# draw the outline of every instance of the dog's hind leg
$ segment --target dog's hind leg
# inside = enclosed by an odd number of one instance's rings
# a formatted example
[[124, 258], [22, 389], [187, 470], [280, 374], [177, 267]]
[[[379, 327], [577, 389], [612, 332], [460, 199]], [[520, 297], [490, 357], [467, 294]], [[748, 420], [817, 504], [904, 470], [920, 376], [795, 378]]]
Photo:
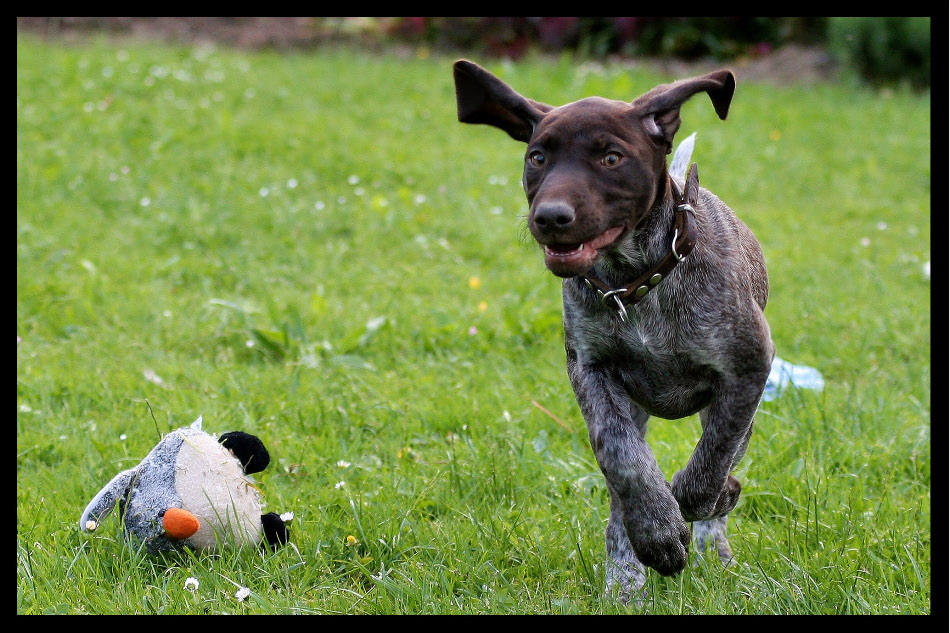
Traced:
[[610, 513], [606, 533], [606, 590], [608, 595], [614, 595], [624, 603], [628, 603], [631, 597], [636, 595], [635, 600], [645, 597], [645, 590], [642, 589], [646, 581], [645, 569], [642, 563], [637, 559], [629, 540], [623, 523], [622, 510], [619, 498], [610, 488]]
[[726, 535], [728, 515], [708, 520], [696, 521], [692, 525], [692, 532], [693, 548], [697, 555], [694, 559], [693, 565], [698, 566], [702, 557], [710, 550], [715, 552], [723, 566], [730, 566], [733, 561], [733, 552]]

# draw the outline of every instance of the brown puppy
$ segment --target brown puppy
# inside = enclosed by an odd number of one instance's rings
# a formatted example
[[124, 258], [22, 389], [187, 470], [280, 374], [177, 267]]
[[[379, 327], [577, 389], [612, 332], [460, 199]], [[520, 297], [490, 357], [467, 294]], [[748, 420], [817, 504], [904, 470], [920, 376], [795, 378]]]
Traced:
[[[707, 92], [719, 117], [725, 119], [735, 90], [735, 75], [725, 70], [656, 87], [631, 103], [591, 97], [556, 108], [521, 96], [501, 80], [472, 62], [460, 60], [454, 66], [459, 121], [496, 126], [527, 145], [523, 182], [529, 204], [528, 227], [544, 253], [545, 265], [562, 279], [567, 372], [588, 427], [591, 444], [610, 491], [610, 516], [607, 528], [607, 587], [626, 599], [645, 582], [643, 564], [669, 576], [683, 570], [687, 561], [691, 521], [698, 546], [716, 545], [724, 563], [732, 556], [725, 534], [726, 516], [737, 504], [741, 485], [730, 473], [746, 451], [756, 410], [768, 377], [774, 348], [764, 313], [769, 282], [761, 249], [749, 229], [712, 193], [699, 187], [695, 164], [681, 189], [667, 173], [666, 160], [680, 124], [680, 105], [699, 92]], [[649, 416], [678, 419], [698, 412], [704, 431], [688, 463], [667, 483], [644, 437]]]

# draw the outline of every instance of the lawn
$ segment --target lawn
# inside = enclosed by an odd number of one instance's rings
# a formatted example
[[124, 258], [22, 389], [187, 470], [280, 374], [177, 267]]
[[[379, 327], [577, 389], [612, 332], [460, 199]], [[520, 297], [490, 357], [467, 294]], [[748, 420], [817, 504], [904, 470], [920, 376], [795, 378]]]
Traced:
[[[744, 491], [729, 528], [737, 562], [728, 569], [702, 559], [674, 579], [649, 573], [647, 601], [626, 606], [602, 594], [607, 493], [563, 368], [559, 281], [547, 272], [525, 228], [520, 176], [523, 147], [495, 129], [457, 124], [450, 57], [368, 55], [349, 49], [280, 54], [95, 41], [68, 45], [17, 37], [17, 613], [690, 614], [921, 614], [930, 613], [930, 95], [863, 89], [847, 81], [815, 85], [740, 84], [726, 123], [701, 96], [685, 105], [680, 136], [696, 131], [702, 183], [729, 204], [757, 234], [768, 261], [772, 290], [767, 312], [779, 357], [821, 370], [824, 390], [791, 390], [761, 407], [750, 448], [737, 473]], [[257, 478], [269, 511], [293, 512], [292, 544], [274, 553], [251, 550], [154, 558], [127, 546], [115, 514], [92, 536], [77, 529], [82, 509], [115, 474], [141, 460], [162, 434], [200, 416], [210, 432], [246, 431], [262, 437], [274, 460]], [[641, 68], [531, 58], [513, 65], [480, 60], [524, 94], [556, 105], [594, 94], [628, 100], [672, 78]], [[667, 477], [683, 466], [699, 435], [698, 419], [651, 423], [649, 440]]]

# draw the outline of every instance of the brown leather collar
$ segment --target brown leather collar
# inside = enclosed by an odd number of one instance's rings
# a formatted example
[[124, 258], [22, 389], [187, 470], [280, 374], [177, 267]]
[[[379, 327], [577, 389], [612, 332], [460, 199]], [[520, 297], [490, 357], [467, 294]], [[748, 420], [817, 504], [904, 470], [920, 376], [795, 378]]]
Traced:
[[697, 202], [699, 185], [697, 165], [693, 163], [687, 173], [685, 184], [685, 192], [681, 194], [678, 186], [672, 178], [669, 178], [675, 205], [674, 230], [670, 251], [655, 265], [629, 284], [619, 288], [611, 288], [591, 274], [582, 276], [588, 286], [599, 294], [605, 306], [617, 310], [622, 320], [627, 321], [626, 305], [634, 305], [640, 301], [670, 273], [694, 248], [697, 236], [694, 206]]

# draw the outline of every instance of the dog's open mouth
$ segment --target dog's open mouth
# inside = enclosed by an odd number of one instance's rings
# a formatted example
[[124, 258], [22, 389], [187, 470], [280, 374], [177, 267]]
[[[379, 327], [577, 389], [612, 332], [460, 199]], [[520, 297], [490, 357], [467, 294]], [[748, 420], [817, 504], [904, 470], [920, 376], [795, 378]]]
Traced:
[[625, 227], [621, 225], [608, 230], [588, 241], [580, 243], [560, 243], [543, 245], [545, 257], [545, 265], [556, 275], [563, 277], [571, 277], [584, 273], [592, 267], [598, 254], [598, 250], [613, 244], [623, 232]]

